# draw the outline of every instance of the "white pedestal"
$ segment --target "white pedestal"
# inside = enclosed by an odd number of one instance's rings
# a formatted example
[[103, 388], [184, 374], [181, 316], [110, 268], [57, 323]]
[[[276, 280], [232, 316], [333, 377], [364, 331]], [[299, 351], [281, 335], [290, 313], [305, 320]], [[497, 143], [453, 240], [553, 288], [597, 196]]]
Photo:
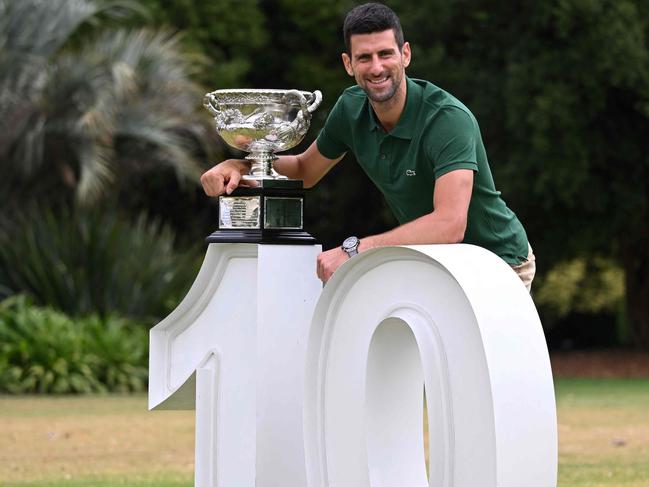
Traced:
[[198, 277], [184, 300], [168, 317], [151, 330], [149, 405], [151, 409], [196, 409], [196, 486], [271, 487], [282, 485], [306, 485], [302, 418], [302, 408], [304, 389], [304, 367], [308, 332], [313, 310], [323, 285], [315, 276], [315, 261], [321, 247], [300, 245], [210, 244]]
[[[315, 275], [318, 246], [283, 246], [243, 244], [212, 244], [194, 285], [177, 309], [151, 331], [150, 408], [196, 408], [196, 485], [200, 487], [513, 487], [555, 487], [557, 474], [557, 433], [553, 386], [548, 354], [539, 318], [528, 292], [510, 267], [489, 251], [469, 245], [443, 245], [373, 249], [345, 262], [323, 290]], [[424, 384], [427, 396], [430, 452], [429, 479], [425, 468], [422, 424]]]
[[[306, 378], [305, 423], [309, 486], [379, 487], [555, 487], [557, 475], [557, 437], [553, 382], [546, 344], [536, 309], [522, 282], [504, 261], [484, 249], [469, 245], [433, 245], [372, 249], [341, 267], [324, 289], [317, 305], [311, 329]], [[422, 384], [426, 390], [429, 423], [430, 479], [426, 478], [421, 417], [423, 416]]]

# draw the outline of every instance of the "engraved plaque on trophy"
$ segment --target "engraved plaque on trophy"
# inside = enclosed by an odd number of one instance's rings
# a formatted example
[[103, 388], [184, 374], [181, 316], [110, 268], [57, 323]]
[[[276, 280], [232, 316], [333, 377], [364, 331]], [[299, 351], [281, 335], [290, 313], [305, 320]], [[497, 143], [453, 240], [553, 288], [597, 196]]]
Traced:
[[246, 159], [252, 162], [250, 172], [242, 177], [242, 183], [248, 187], [239, 186], [231, 195], [220, 195], [218, 229], [207, 238], [207, 242], [239, 242], [312, 244], [316, 242], [303, 228], [304, 189], [302, 181], [290, 179], [278, 174], [273, 168], [273, 163], [277, 158], [276, 152], [285, 151], [299, 144], [308, 130], [312, 114], [322, 101], [321, 91], [308, 92], [295, 90], [231, 89], [214, 91], [205, 95], [204, 106], [214, 115], [217, 132], [229, 146], [249, 153]]

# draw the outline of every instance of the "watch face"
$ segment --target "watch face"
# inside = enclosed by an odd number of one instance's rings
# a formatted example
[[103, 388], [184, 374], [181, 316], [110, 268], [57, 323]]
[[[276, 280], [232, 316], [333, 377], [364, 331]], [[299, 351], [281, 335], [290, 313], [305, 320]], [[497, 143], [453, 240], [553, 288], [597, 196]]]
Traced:
[[353, 236], [346, 238], [342, 245], [343, 249], [351, 249], [355, 248], [358, 244], [358, 238], [354, 236]]

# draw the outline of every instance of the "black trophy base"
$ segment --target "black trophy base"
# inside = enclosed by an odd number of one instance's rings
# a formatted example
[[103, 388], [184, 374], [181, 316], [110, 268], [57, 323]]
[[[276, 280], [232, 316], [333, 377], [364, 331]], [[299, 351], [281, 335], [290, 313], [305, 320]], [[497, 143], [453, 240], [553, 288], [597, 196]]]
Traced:
[[[301, 180], [263, 180], [258, 187], [239, 187], [230, 195], [221, 198], [231, 198], [247, 197], [259, 198], [259, 210], [254, 221], [231, 217], [234, 210], [229, 211], [229, 225], [222, 225], [221, 204], [219, 208], [219, 228], [206, 238], [206, 243], [243, 243], [297, 245], [313, 245], [317, 243], [316, 239], [303, 229], [303, 208], [304, 192]], [[268, 200], [283, 201], [291, 200], [295, 206], [290, 222], [281, 218], [273, 220], [270, 204]], [[232, 228], [237, 221], [239, 228]], [[269, 213], [265, 212], [268, 205]], [[250, 225], [254, 228], [244, 228]]]
[[217, 230], [206, 238], [206, 243], [245, 243], [291, 245], [315, 245], [318, 241], [307, 232], [302, 230], [269, 230], [249, 229], [229, 230]]

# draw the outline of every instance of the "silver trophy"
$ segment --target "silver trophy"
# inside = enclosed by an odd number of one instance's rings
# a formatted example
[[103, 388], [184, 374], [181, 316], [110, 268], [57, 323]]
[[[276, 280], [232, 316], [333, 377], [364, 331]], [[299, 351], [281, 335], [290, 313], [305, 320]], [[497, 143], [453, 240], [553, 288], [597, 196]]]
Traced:
[[208, 242], [313, 243], [314, 239], [303, 230], [303, 181], [289, 179], [274, 171], [273, 164], [277, 157], [276, 153], [291, 149], [301, 142], [309, 128], [312, 114], [322, 101], [321, 91], [310, 92], [294, 90], [244, 89], [215, 90], [205, 95], [203, 104], [215, 118], [217, 132], [229, 146], [250, 153], [245, 157], [252, 162], [250, 172], [241, 179], [251, 183], [237, 189], [232, 195], [219, 197], [219, 229], [207, 238]]
[[292, 148], [301, 142], [310, 125], [311, 115], [322, 101], [321, 91], [308, 92], [295, 90], [229, 89], [231, 90], [219, 90], [206, 94], [204, 98], [204, 106], [214, 115], [217, 132], [229, 146], [250, 153], [245, 159], [252, 161], [251, 172], [243, 178], [260, 181], [271, 179], [287, 179], [274, 171], [272, 164], [278, 157], [274, 154]]

